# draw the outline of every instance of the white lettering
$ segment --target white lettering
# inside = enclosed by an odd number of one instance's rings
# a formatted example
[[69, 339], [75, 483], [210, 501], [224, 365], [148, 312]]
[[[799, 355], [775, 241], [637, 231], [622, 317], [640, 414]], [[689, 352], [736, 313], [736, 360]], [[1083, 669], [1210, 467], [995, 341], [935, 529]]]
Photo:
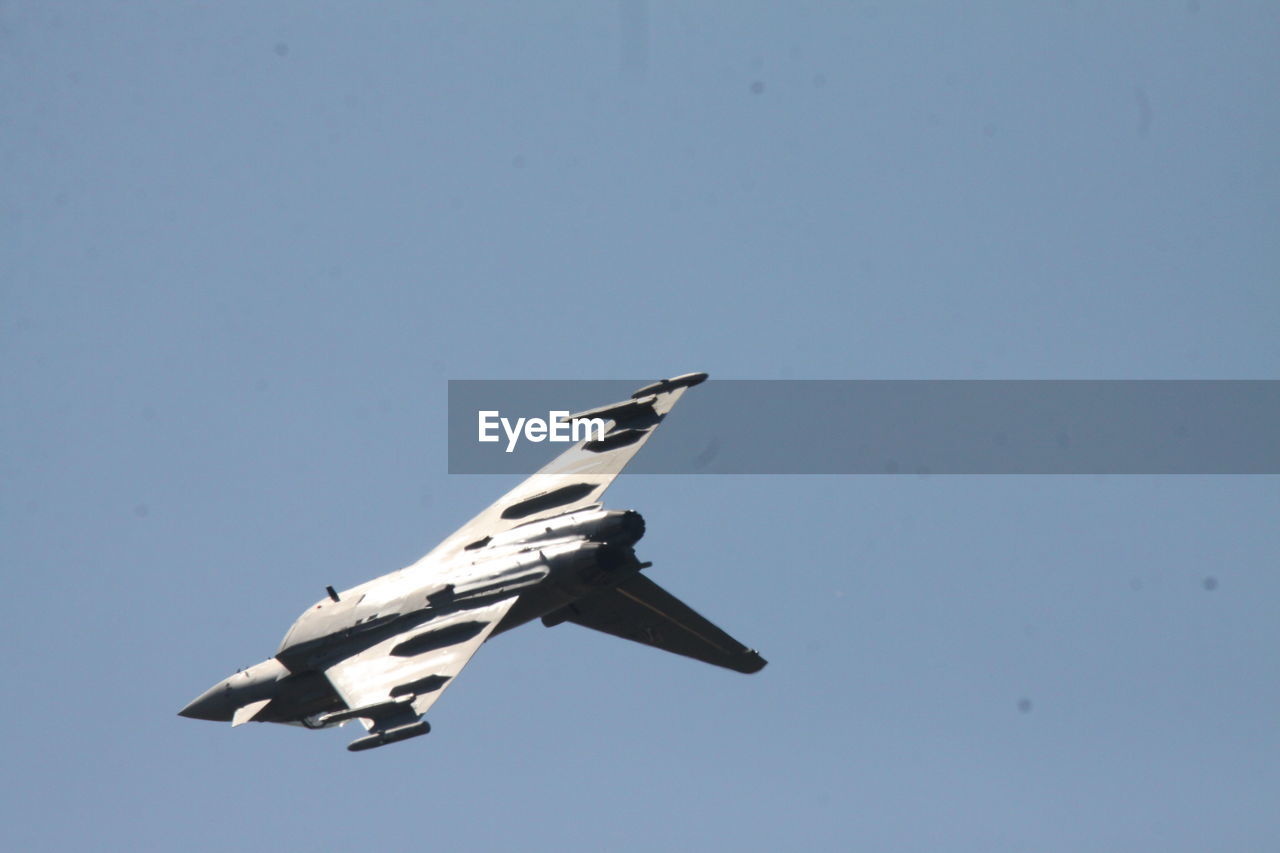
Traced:
[[525, 422], [525, 418], [521, 417], [516, 420], [514, 430], [511, 426], [508, 418], [501, 418], [502, 426], [508, 437], [507, 453], [513, 452], [516, 443], [521, 430]]
[[580, 437], [579, 428], [581, 424], [582, 432], [589, 441], [590, 439], [592, 430], [596, 430], [596, 441], [603, 441], [605, 434], [605, 421], [601, 418], [594, 418], [586, 419], [574, 419], [572, 426], [572, 442], [577, 442], [584, 439]]
[[496, 442], [500, 440], [497, 434], [490, 435], [489, 430], [498, 428], [498, 423], [492, 420], [498, 416], [499, 412], [495, 410], [484, 410], [478, 412], [478, 442]]
[[569, 430], [570, 426], [566, 419], [569, 417], [570, 412], [566, 410], [549, 412], [550, 426], [549, 440], [553, 442], [566, 442], [570, 440]]
[[477, 440], [483, 443], [500, 442], [499, 426], [506, 437], [505, 453], [513, 452], [521, 437], [536, 444], [545, 441], [561, 443], [577, 442], [588, 440], [602, 441], [606, 433], [606, 421], [601, 418], [581, 418], [569, 420], [569, 411], [550, 411], [546, 420], [539, 418], [518, 418], [513, 421], [504, 417], [496, 410], [483, 410], [478, 412]]

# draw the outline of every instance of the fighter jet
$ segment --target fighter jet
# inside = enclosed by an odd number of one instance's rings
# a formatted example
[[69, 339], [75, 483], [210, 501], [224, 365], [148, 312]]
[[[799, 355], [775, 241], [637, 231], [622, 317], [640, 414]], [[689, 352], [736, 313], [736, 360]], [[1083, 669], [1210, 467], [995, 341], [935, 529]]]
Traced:
[[327, 596], [307, 609], [290, 628], [275, 655], [214, 685], [178, 712], [185, 717], [242, 724], [250, 721], [292, 724], [318, 730], [358, 719], [368, 732], [348, 745], [348, 750], [361, 751], [426, 734], [431, 727], [423, 717], [485, 641], [538, 618], [548, 627], [569, 622], [743, 673], [759, 672], [767, 662], [641, 573], [652, 564], [638, 560], [633, 548], [645, 533], [645, 522], [635, 510], [608, 510], [599, 502], [603, 492], [654, 432], [687, 389], [704, 382], [707, 374], [695, 373], [660, 381], [635, 391], [629, 399], [573, 415], [569, 419], [603, 418], [607, 432], [586, 437], [505, 495], [410, 566], [340, 592], [328, 586]]

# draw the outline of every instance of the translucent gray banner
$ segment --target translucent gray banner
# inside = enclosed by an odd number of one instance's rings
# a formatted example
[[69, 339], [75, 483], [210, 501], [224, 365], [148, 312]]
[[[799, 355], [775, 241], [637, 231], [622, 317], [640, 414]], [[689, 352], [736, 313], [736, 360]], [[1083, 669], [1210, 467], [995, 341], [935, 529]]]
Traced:
[[[689, 390], [626, 469], [631, 474], [1276, 474], [1280, 468], [1280, 381], [1227, 380], [1181, 381], [711, 380]], [[626, 399], [647, 380], [450, 380], [449, 387], [448, 461], [450, 474], [529, 474], [574, 445], [569, 441], [532, 440], [540, 430], [514, 429], [520, 418], [547, 420], [550, 412], [577, 412]], [[491, 440], [478, 440], [484, 425]]]

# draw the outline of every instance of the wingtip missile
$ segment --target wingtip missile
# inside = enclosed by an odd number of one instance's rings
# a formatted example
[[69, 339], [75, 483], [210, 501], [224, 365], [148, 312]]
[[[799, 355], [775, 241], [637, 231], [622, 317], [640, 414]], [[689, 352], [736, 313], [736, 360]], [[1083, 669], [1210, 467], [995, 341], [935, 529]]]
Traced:
[[632, 393], [631, 398], [635, 399], [683, 387], [692, 387], [702, 383], [708, 378], [708, 374], [704, 372], [694, 372], [667, 379], [664, 379], [641, 388]]

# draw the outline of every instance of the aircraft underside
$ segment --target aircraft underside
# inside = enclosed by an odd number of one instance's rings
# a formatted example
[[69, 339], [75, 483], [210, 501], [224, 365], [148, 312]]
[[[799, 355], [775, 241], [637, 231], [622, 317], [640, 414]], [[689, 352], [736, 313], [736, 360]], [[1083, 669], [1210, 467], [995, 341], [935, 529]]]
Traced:
[[646, 530], [638, 512], [606, 510], [598, 500], [622, 468], [654, 432], [683, 393], [704, 380], [706, 374], [690, 374], [643, 387], [626, 400], [574, 415], [605, 419], [609, 426], [605, 437], [583, 440], [498, 500], [414, 565], [342, 592], [332, 589], [297, 619], [274, 656], [215, 685], [179, 712], [185, 717], [232, 722], [277, 722], [324, 728], [358, 719], [370, 733], [347, 746], [355, 752], [418, 736], [431, 730], [423, 716], [477, 651], [491, 637], [537, 619], [549, 627], [568, 622], [743, 673], [759, 672], [766, 662], [646, 576], [633, 548]]

